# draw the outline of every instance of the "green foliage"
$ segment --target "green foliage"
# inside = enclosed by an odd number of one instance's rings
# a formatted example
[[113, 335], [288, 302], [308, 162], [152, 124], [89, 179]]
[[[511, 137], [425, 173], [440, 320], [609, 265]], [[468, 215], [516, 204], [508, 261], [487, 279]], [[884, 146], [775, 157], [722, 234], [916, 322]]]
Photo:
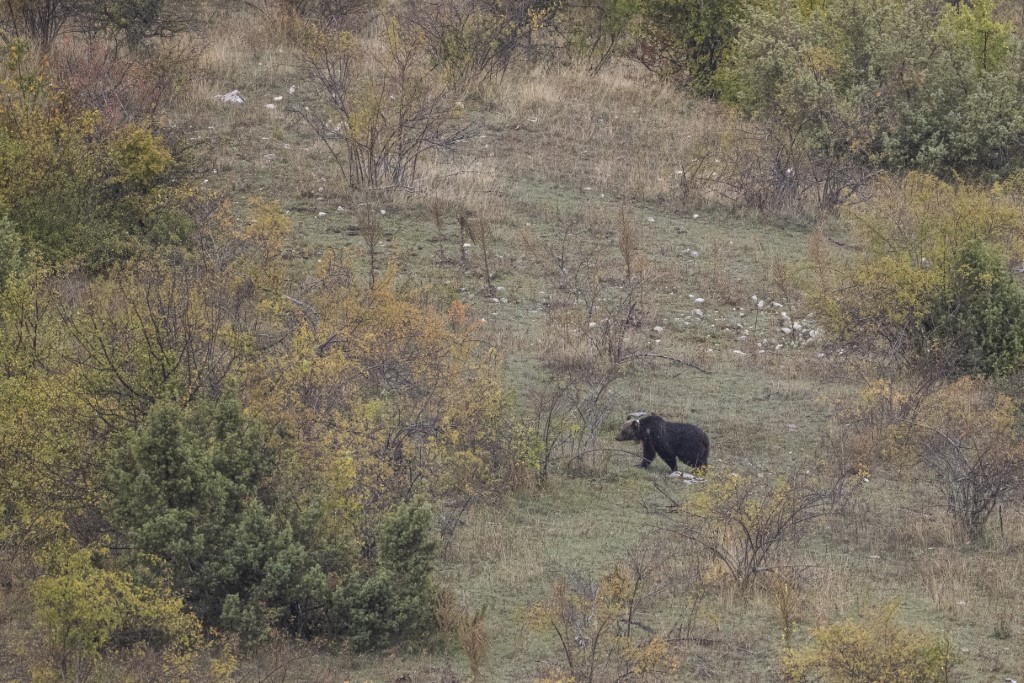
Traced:
[[947, 683], [957, 660], [948, 638], [919, 633], [896, 622], [894, 606], [861, 619], [852, 619], [820, 628], [811, 635], [811, 643], [804, 647], [786, 650], [782, 662], [785, 680], [794, 682], [819, 681], [826, 683], [859, 683], [865, 681], [881, 683]]
[[715, 76], [720, 64], [740, 32], [741, 23], [749, 10], [757, 3], [750, 0], [720, 0], [713, 2], [694, 2], [690, 0], [638, 0], [637, 7], [640, 20], [641, 60], [650, 68], [661, 74], [679, 78], [703, 94], [718, 95], [718, 86]]
[[167, 144], [151, 131], [134, 125], [121, 128], [104, 124], [98, 112], [78, 109], [71, 104], [69, 95], [52, 82], [48, 71], [37, 63], [24, 42], [13, 42], [8, 49], [6, 64], [0, 77], [0, 199], [17, 231], [49, 261], [83, 258], [90, 268], [104, 268], [146, 245], [184, 239], [192, 224], [181, 208], [185, 193], [169, 186], [173, 159]]
[[986, 174], [1010, 172], [1024, 162], [1020, 140], [1024, 127], [1024, 90], [1017, 71], [1016, 45], [1010, 38], [1010, 28], [994, 20], [991, 2], [948, 4], [936, 13], [928, 2], [875, 3], [864, 0], [834, 0], [811, 12], [790, 0], [781, 0], [772, 6], [752, 8], [718, 81], [725, 95], [744, 110], [781, 129], [788, 139], [816, 154], [889, 169], [921, 169], [939, 173]]
[[9, 218], [0, 216], [0, 293], [4, 289], [9, 278], [16, 274], [22, 267], [21, 240]]
[[83, 549], [66, 556], [51, 573], [36, 580], [32, 587], [36, 623], [44, 630], [46, 658], [42, 667], [33, 672], [33, 681], [86, 680], [106, 651], [115, 647], [126, 650], [143, 634], [149, 644], [166, 650], [167, 662], [180, 666], [197, 655], [201, 633], [198, 621], [184, 609], [182, 600], [164, 587], [150, 587], [136, 583], [127, 572], [103, 567], [104, 553]]
[[432, 516], [428, 507], [422, 500], [397, 507], [385, 517], [378, 532], [376, 565], [368, 575], [355, 577], [351, 583], [337, 591], [335, 597], [335, 620], [357, 649], [369, 649], [386, 645], [397, 639], [420, 636], [433, 629], [437, 592], [433, 577], [437, 548], [432, 526]]
[[1006, 375], [1018, 368], [1024, 359], [1024, 291], [1010, 274], [1005, 255], [977, 239], [958, 249], [944, 296], [937, 303], [925, 327], [935, 330], [931, 333], [957, 348], [956, 366], [965, 374]]
[[109, 513], [136, 550], [167, 561], [176, 584], [205, 623], [214, 624], [223, 619], [230, 628], [247, 627], [246, 637], [253, 640], [264, 636], [271, 625], [303, 634], [317, 627], [321, 616], [318, 612], [326, 597], [326, 578], [307, 550], [295, 541], [290, 527], [266, 507], [265, 483], [274, 466], [275, 453], [266, 430], [258, 423], [244, 417], [239, 399], [228, 394], [215, 403], [202, 402], [187, 411], [170, 402], [155, 405], [139, 432], [113, 460], [109, 476], [113, 493]]
[[1024, 324], [1021, 317], [1024, 293], [1009, 273], [1009, 261], [1021, 258], [1024, 229], [1019, 213], [1012, 203], [995, 192], [952, 187], [932, 178], [913, 174], [903, 181], [880, 185], [876, 202], [853, 213], [857, 234], [866, 248], [853, 263], [818, 268], [822, 277], [816, 298], [828, 326], [845, 342], [867, 348], [880, 341], [895, 358], [904, 363], [926, 363], [935, 372], [998, 375], [1009, 374], [1024, 361]]
[[635, 52], [639, 32], [641, 11], [643, 0], [592, 0], [582, 4], [558, 2], [553, 4], [550, 23], [551, 29], [561, 37], [565, 49], [573, 56], [586, 60], [595, 71], [605, 65], [614, 55]]

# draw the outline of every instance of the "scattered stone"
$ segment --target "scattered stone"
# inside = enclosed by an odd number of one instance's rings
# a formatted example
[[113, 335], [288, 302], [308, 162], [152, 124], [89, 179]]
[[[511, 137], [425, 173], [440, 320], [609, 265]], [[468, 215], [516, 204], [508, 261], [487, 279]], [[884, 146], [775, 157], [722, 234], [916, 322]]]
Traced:
[[216, 99], [225, 103], [240, 104], [244, 103], [244, 100], [237, 89], [224, 94], [216, 96]]

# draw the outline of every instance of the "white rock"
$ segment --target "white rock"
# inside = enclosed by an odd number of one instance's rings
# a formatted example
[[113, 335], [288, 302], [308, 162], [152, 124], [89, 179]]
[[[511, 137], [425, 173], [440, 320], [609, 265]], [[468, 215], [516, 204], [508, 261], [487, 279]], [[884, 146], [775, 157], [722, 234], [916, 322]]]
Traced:
[[327, 213], [323, 211], [321, 211], [318, 213], [318, 217], [322, 217], [320, 218], [327, 216]]
[[693, 309], [692, 314], [693, 315], [699, 318], [703, 318], [704, 314], [703, 310], [699, 309]]
[[241, 104], [245, 102], [237, 89], [224, 94], [216, 96], [216, 99], [223, 102], [235, 104]]
[[465, 243], [461, 246], [463, 246], [463, 248], [469, 248], [472, 246], [471, 243]]
[[655, 218], [652, 216], [648, 216], [647, 219], [648, 222], [655, 222]]
[[283, 96], [276, 96], [273, 98], [274, 102], [278, 102], [283, 100]]
[[295, 85], [291, 85], [288, 90], [289, 95], [290, 94], [294, 94], [296, 90], [296, 89]]
[[268, 103], [264, 105], [266, 109], [272, 110], [276, 109], [276, 105], [272, 103]]
[[699, 303], [698, 304], [706, 302], [705, 301], [705, 299], [700, 297], [698, 297], [694, 299], [695, 303]]
[[744, 352], [740, 350], [733, 350], [733, 353], [738, 355], [741, 356], [745, 356], [748, 355]]
[[758, 309], [763, 309], [765, 305], [765, 301], [764, 300], [760, 300], [757, 304]]
[[789, 327], [780, 327], [781, 331], [785, 334], [791, 334], [793, 330]]
[[699, 218], [699, 214], [695, 213], [692, 218], [695, 219]]
[[661, 326], [654, 326], [653, 329], [654, 332], [659, 333], [663, 332], [664, 328]]

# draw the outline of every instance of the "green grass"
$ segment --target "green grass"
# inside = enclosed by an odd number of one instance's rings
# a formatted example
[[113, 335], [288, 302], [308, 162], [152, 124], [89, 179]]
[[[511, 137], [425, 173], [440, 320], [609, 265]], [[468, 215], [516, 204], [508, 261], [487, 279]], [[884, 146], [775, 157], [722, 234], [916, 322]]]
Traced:
[[[799, 297], [809, 226], [681, 200], [666, 184], [644, 187], [643, 178], [672, 172], [664, 158], [643, 163], [650, 135], [672, 129], [674, 139], [700, 120], [684, 98], [665, 111], [666, 93], [632, 104], [637, 88], [615, 95], [618, 80], [603, 84], [588, 121], [601, 123], [575, 137], [570, 120], [581, 112], [550, 93], [512, 107], [513, 96], [498, 96], [479, 117], [476, 135], [452, 162], [438, 162], [439, 175], [452, 171], [461, 187], [439, 183], [434, 193], [467, 198], [466, 204], [494, 224], [497, 284], [507, 304], [484, 297], [479, 255], [471, 248], [468, 268], [460, 264], [457, 223], [448, 215], [441, 244], [427, 209], [431, 191], [391, 197], [385, 204], [383, 256], [406, 283], [429, 287], [439, 306], [459, 297], [482, 320], [481, 337], [504, 352], [511, 381], [523, 392], [541, 375], [544, 326], [557, 287], [548, 264], [524, 248], [524, 237], [556, 246], [565, 223], [575, 221], [613, 274], [617, 258], [617, 217], [623, 209], [640, 231], [640, 249], [658, 273], [642, 328], [634, 331], [641, 351], [700, 365], [708, 374], [663, 358], [633, 365], [612, 386], [613, 417], [602, 434], [603, 451], [583, 476], [557, 472], [540, 487], [471, 508], [444, 553], [439, 580], [472, 610], [486, 605], [491, 647], [484, 669], [485, 681], [527, 681], [561, 656], [554, 636], [529, 624], [530, 608], [548, 599], [558, 578], [575, 574], [596, 577], [623, 562], [629, 545], [651, 536], [673, 554], [678, 586], [653, 607], [649, 623], [662, 630], [677, 622], [695, 593], [690, 550], [655, 528], [664, 521], [644, 507], [659, 498], [652, 482], [668, 473], [660, 462], [650, 471], [636, 470], [639, 446], [614, 443], [612, 422], [638, 408], [701, 425], [712, 438], [711, 468], [769, 478], [795, 468], [813, 468], [830, 447], [823, 436], [835, 399], [858, 387], [856, 367], [825, 347], [790, 345], [781, 311], [806, 322], [808, 313]], [[902, 618], [925, 629], [948, 633], [960, 651], [960, 680], [997, 680], [1024, 675], [1024, 591], [1020, 591], [1021, 515], [1007, 512], [1003, 532], [989, 548], [960, 548], [952, 542], [939, 500], [925, 484], [903, 484], [893, 471], [874, 474], [848, 512], [809, 529], [792, 561], [806, 567], [797, 612], [796, 642], [805, 640], [810, 627], [895, 600], [903, 604]], [[208, 186], [239, 204], [256, 195], [279, 201], [293, 219], [296, 265], [314, 262], [326, 248], [347, 251], [357, 269], [365, 267], [365, 244], [350, 232], [352, 196], [322, 148], [295, 119], [262, 105], [300, 79], [287, 55], [249, 75], [248, 103], [236, 108], [202, 100], [191, 109], [192, 134], [213, 155]], [[783, 634], [771, 594], [761, 591], [742, 597], [726, 584], [715, 583], [702, 601], [695, 623], [709, 643], [677, 643], [681, 666], [678, 680], [772, 681]], [[257, 654], [244, 670], [295, 658], [274, 680], [445, 680], [446, 666], [465, 677], [468, 669], [456, 643], [441, 647], [358, 656], [299, 644]], [[206, 88], [213, 94], [240, 87], [238, 74], [216, 74]], [[634, 126], [610, 123], [628, 114]], [[616, 184], [633, 172], [637, 183]], [[767, 301], [759, 310], [751, 296]]]

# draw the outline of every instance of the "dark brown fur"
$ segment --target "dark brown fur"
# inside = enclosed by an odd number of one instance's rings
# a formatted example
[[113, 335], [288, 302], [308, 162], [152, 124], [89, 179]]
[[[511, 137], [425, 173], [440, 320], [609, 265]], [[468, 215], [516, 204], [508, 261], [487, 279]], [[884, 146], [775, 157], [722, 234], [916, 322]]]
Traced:
[[661, 457], [673, 471], [677, 471], [677, 464], [681, 463], [693, 468], [702, 468], [707, 465], [709, 450], [709, 439], [703, 430], [693, 424], [669, 422], [657, 415], [649, 414], [630, 418], [623, 426], [619, 434], [615, 437], [617, 441], [638, 441], [643, 443], [643, 458], [640, 467], [648, 468], [656, 455]]

